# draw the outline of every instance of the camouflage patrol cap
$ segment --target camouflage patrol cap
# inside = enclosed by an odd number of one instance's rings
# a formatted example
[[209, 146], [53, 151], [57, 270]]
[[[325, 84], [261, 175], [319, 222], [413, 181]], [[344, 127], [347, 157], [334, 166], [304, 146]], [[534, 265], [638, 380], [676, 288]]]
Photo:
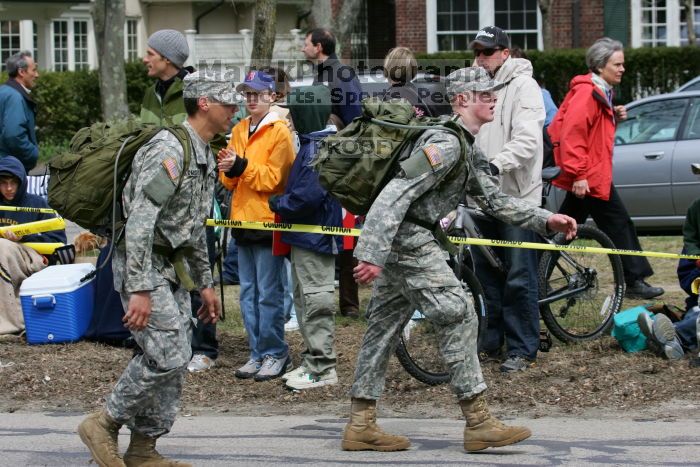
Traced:
[[233, 80], [225, 78], [223, 73], [211, 71], [198, 71], [187, 75], [184, 79], [183, 98], [191, 98], [208, 97], [222, 104], [235, 105], [239, 105], [242, 101], [240, 94], [236, 92]]
[[482, 92], [495, 91], [503, 87], [504, 84], [491, 78], [486, 70], [482, 67], [466, 67], [453, 72], [446, 77], [448, 94], [453, 95], [471, 91]]

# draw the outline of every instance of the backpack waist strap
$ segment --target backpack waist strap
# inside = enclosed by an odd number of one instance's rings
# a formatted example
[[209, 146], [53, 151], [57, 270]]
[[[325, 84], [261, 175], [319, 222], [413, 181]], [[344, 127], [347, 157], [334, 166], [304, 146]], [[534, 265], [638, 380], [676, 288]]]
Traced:
[[177, 277], [182, 287], [189, 291], [195, 290], [195, 285], [193, 280], [191, 277], [185, 264], [185, 256], [190, 254], [194, 251], [194, 247], [182, 247], [174, 249], [163, 245], [154, 244], [152, 250], [156, 254], [163, 256], [168, 259], [173, 266]]

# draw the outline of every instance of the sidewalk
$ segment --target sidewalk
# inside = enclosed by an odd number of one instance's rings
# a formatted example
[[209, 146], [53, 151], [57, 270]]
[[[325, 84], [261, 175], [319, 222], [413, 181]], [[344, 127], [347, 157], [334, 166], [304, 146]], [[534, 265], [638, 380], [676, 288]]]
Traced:
[[[464, 422], [458, 420], [408, 419], [383, 419], [379, 421], [386, 431], [409, 435], [414, 445], [409, 451], [390, 453], [364, 452], [345, 452], [340, 450], [340, 439], [345, 420], [320, 415], [316, 417], [284, 416], [256, 417], [208, 416], [179, 416], [171, 432], [158, 443], [162, 454], [201, 466], [296, 465], [465, 465], [550, 465], [554, 464], [585, 465], [613, 464], [618, 465], [698, 465], [698, 423], [693, 420], [658, 421], [646, 420], [551, 418], [507, 420], [508, 423], [525, 424], [533, 430], [533, 437], [515, 446], [487, 450], [474, 454], [466, 454], [462, 449], [461, 439]], [[0, 428], [1, 465], [88, 465], [91, 456], [74, 431], [84, 415], [13, 413], [0, 415], [3, 421]], [[119, 448], [124, 451], [128, 443], [128, 430], [122, 428]]]

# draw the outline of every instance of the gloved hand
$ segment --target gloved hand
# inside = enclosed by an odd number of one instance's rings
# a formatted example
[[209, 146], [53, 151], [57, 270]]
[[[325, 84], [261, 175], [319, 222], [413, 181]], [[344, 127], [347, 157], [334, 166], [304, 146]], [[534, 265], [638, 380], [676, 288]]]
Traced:
[[280, 196], [280, 195], [275, 194], [277, 195], [271, 195], [268, 199], [268, 205], [271, 211], [276, 212], [277, 206], [277, 201]]

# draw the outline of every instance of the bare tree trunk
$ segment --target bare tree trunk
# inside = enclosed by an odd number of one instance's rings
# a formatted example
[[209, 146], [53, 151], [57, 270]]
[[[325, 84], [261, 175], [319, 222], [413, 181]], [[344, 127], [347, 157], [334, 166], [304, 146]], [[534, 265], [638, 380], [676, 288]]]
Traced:
[[[336, 36], [337, 44], [341, 46], [348, 45], [350, 44], [350, 35], [358, 17], [359, 17], [363, 0], [344, 0], [340, 12], [336, 18], [333, 30]], [[341, 54], [337, 50], [336, 52], [340, 56]]]
[[103, 117], [106, 121], [114, 119], [125, 118], [129, 116], [126, 94], [126, 78], [124, 66], [124, 36], [125, 14], [125, 0], [95, 0], [92, 11], [99, 62], [100, 93]]
[[692, 46], [696, 45], [696, 37], [694, 19], [694, 0], [683, 0], [683, 6], [685, 7], [686, 15], [686, 19], [688, 35], [688, 45]]
[[275, 43], [276, 29], [276, 0], [257, 0], [255, 7], [255, 13], [253, 43], [251, 57], [251, 65], [258, 68], [270, 65], [272, 58]]
[[539, 5], [541, 13], [542, 23], [543, 46], [544, 50], [548, 50], [552, 48], [552, 32], [551, 17], [550, 15], [554, 0], [538, 0]]
[[311, 5], [311, 28], [332, 28], [332, 17], [331, 2], [328, 0], [312, 0]]

